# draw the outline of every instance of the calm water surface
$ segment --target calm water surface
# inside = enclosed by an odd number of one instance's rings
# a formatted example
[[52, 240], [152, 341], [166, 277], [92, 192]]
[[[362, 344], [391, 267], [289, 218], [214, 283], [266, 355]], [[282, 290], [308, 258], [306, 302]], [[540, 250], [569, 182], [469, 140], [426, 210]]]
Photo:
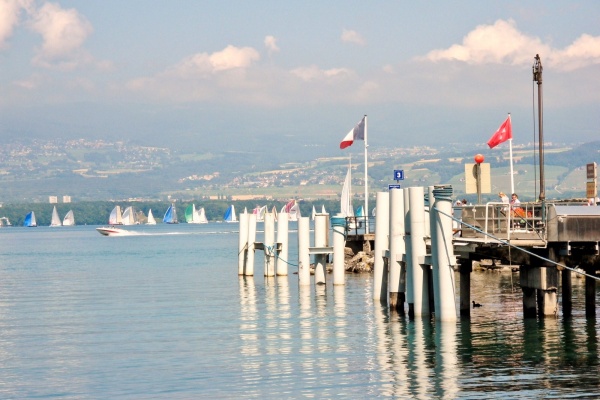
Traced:
[[[101, 237], [93, 227], [51, 228], [0, 228], [0, 398], [121, 399], [163, 398], [174, 399], [207, 398], [445, 398], [591, 398], [600, 396], [600, 376], [597, 320], [584, 319], [583, 280], [574, 279], [574, 318], [523, 319], [518, 274], [472, 273], [472, 297], [484, 306], [473, 311], [471, 320], [448, 324], [403, 318], [371, 302], [371, 275], [346, 275], [347, 285], [298, 288], [296, 267], [290, 266], [290, 276], [266, 279], [262, 275], [262, 256], [256, 256], [256, 277], [240, 278], [237, 274], [237, 227], [225, 224], [191, 225], [134, 227], [139, 234], [126, 237]], [[297, 263], [295, 233], [290, 233], [290, 262]]]

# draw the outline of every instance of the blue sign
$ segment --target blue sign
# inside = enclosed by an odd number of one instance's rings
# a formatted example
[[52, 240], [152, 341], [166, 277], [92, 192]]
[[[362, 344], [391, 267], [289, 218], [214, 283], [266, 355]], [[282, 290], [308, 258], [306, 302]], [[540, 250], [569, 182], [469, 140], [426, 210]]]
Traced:
[[388, 186], [388, 190], [396, 189], [400, 189], [401, 187], [401, 185], [399, 184], [389, 184]]
[[394, 180], [398, 181], [400, 180], [404, 180], [404, 170], [394, 170]]

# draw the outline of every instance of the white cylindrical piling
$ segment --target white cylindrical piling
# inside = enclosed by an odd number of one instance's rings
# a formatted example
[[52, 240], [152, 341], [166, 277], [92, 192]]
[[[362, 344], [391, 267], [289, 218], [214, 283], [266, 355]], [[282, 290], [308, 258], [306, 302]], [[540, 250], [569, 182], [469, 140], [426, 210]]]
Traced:
[[288, 276], [288, 255], [289, 251], [288, 234], [289, 230], [288, 225], [289, 219], [287, 213], [283, 213], [284, 217], [278, 218], [277, 223], [277, 241], [280, 245], [281, 249], [277, 258], [276, 263], [276, 274], [279, 276]]
[[[318, 214], [315, 216], [314, 229], [314, 246], [318, 248], [323, 248], [328, 246], [327, 240], [328, 236], [327, 215], [323, 214]], [[315, 271], [314, 269], [315, 284], [324, 283], [326, 282], [326, 268], [327, 254], [316, 254], [315, 257]]]
[[428, 283], [429, 275], [429, 266], [423, 264], [426, 253], [424, 210], [424, 191], [423, 187], [409, 187], [410, 206], [411, 246], [411, 258], [413, 283], [414, 302], [411, 313], [411, 308], [409, 303], [409, 314], [413, 315], [416, 317], [428, 316], [430, 312], [429, 307], [429, 287]]
[[257, 223], [255, 214], [241, 214], [244, 215], [248, 215], [248, 226], [247, 230], [248, 244], [248, 253], [246, 262], [245, 275], [250, 276], [254, 275], [255, 252], [256, 230], [256, 223]]
[[345, 218], [341, 213], [336, 216], [331, 218], [331, 222], [333, 230], [333, 285], [345, 285], [345, 239]]
[[310, 285], [310, 261], [309, 248], [310, 240], [309, 217], [300, 217], [298, 220], [298, 268], [299, 286]]
[[264, 243], [265, 265], [264, 276], [275, 276], [275, 257], [276, 247], [275, 243], [274, 220], [274, 215], [271, 213], [266, 213], [264, 217]]
[[404, 217], [405, 235], [404, 237], [406, 258], [405, 267], [406, 302], [409, 306], [409, 314], [413, 314], [412, 308], [414, 304], [413, 281], [412, 261], [411, 240], [412, 236], [411, 232], [410, 215], [410, 203], [409, 188], [403, 189], [404, 205]]
[[238, 275], [244, 275], [245, 273], [246, 262], [248, 255], [248, 214], [241, 214], [239, 217], [239, 230], [238, 253]]
[[405, 292], [405, 268], [402, 262], [398, 261], [405, 253], [404, 234], [405, 236], [404, 220], [405, 216], [404, 211], [404, 195], [402, 189], [392, 189], [389, 194], [390, 198], [389, 211], [389, 252], [390, 256], [389, 263], [389, 287], [390, 307], [404, 312]]
[[377, 192], [376, 197], [376, 202], [375, 239], [373, 281], [373, 300], [380, 300], [380, 304], [387, 304], [388, 278], [388, 273], [385, 261], [385, 252], [389, 247], [389, 192]]
[[452, 219], [447, 215], [452, 215], [452, 187], [442, 187], [434, 190], [435, 194], [435, 201], [433, 209], [432, 219], [435, 219], [435, 242], [432, 236], [433, 275], [435, 304], [435, 311], [436, 319], [442, 321], [456, 321], [457, 317], [454, 288], [455, 287], [453, 267], [455, 263], [455, 259], [453, 251], [453, 241]]

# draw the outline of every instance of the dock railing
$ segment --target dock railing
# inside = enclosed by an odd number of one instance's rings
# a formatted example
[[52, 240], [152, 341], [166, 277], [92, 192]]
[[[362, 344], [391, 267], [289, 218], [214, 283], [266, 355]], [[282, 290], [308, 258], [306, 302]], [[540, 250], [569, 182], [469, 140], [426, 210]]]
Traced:
[[466, 238], [483, 238], [484, 242], [493, 241], [488, 234], [503, 240], [520, 239], [538, 240], [545, 243], [546, 239], [545, 223], [543, 220], [542, 203], [522, 203], [518, 205], [512, 205], [500, 202], [488, 202], [483, 205], [471, 205], [460, 207], [462, 210], [461, 215], [464, 222], [477, 228], [485, 233], [485, 234], [466, 226], [462, 226], [460, 230], [459, 236]]

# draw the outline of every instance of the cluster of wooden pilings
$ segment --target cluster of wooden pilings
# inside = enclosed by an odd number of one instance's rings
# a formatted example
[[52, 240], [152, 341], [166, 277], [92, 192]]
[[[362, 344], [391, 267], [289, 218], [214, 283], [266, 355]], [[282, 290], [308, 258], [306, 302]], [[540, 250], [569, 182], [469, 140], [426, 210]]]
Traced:
[[[310, 219], [306, 217], [298, 218], [298, 258], [297, 262], [299, 285], [303, 286], [311, 284], [311, 270], [313, 270], [315, 284], [326, 284], [327, 268], [327, 262], [330, 254], [333, 254], [333, 285], [345, 285], [345, 275], [344, 255], [346, 222], [344, 217], [333, 217], [330, 222], [329, 214], [316, 214], [314, 220], [314, 231], [313, 246], [310, 245]], [[256, 250], [262, 250], [264, 254], [264, 276], [283, 276], [288, 275], [288, 265], [294, 265], [288, 261], [288, 243], [289, 221], [287, 213], [280, 213], [277, 217], [277, 240], [275, 240], [275, 215], [267, 212], [264, 217], [264, 237], [263, 242], [256, 242], [257, 222], [255, 214], [242, 213], [239, 217], [238, 268], [238, 275], [254, 276], [254, 258]], [[330, 240], [329, 222], [331, 223], [334, 239]], [[314, 258], [314, 263], [309, 262], [312, 254]]]
[[[388, 192], [377, 192], [375, 243], [374, 281], [373, 298], [401, 313], [405, 313], [405, 303], [407, 304], [409, 317], [428, 317], [433, 311], [437, 320], [444, 321], [457, 321], [457, 313], [455, 298], [454, 268], [456, 259], [453, 250], [452, 231], [452, 188], [448, 186], [428, 187], [428, 208], [425, 207], [425, 189], [421, 187], [412, 187], [404, 189], [392, 189]], [[426, 252], [428, 241], [430, 245], [430, 253]]]

